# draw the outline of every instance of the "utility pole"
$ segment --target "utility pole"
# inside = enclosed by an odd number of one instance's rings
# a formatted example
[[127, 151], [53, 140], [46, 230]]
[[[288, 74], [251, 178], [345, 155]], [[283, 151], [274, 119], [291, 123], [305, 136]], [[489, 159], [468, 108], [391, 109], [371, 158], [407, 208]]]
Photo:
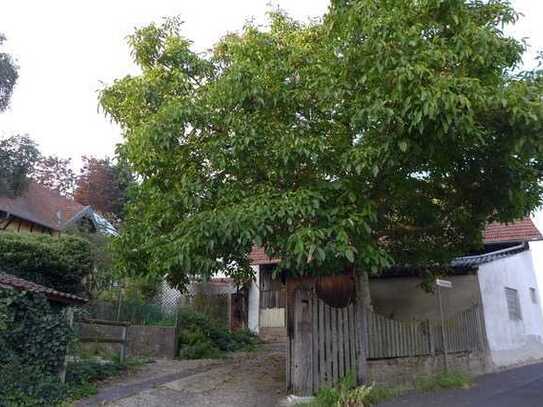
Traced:
[[445, 371], [448, 371], [448, 357], [447, 340], [445, 328], [445, 321], [444, 314], [442, 297], [441, 292], [441, 287], [448, 288], [452, 288], [452, 284], [450, 281], [437, 279], [436, 281], [437, 289], [437, 294], [439, 306], [441, 323], [441, 333], [443, 346], [444, 364]]

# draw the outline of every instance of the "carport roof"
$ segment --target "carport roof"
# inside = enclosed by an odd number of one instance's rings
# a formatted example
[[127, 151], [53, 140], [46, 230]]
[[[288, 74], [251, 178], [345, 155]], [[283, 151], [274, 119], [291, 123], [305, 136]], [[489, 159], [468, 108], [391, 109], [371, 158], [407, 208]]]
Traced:
[[454, 259], [451, 263], [451, 266], [455, 267], [460, 266], [466, 267], [467, 266], [477, 266], [507, 257], [520, 253], [529, 249], [529, 245], [527, 243], [523, 243], [518, 245], [499, 250], [494, 251], [478, 255], [470, 256], [465, 256]]

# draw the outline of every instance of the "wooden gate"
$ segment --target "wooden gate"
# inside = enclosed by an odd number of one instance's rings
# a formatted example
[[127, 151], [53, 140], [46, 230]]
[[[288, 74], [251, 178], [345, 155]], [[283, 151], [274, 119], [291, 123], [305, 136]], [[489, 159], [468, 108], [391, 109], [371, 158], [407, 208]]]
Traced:
[[357, 338], [355, 323], [355, 308], [352, 303], [342, 308], [337, 308], [329, 306], [316, 295], [314, 285], [309, 284], [297, 287], [289, 298], [288, 306], [289, 324], [287, 367], [287, 388], [296, 394], [303, 395], [309, 395], [315, 393], [322, 387], [335, 385], [342, 378], [351, 372], [355, 373], [357, 364]]

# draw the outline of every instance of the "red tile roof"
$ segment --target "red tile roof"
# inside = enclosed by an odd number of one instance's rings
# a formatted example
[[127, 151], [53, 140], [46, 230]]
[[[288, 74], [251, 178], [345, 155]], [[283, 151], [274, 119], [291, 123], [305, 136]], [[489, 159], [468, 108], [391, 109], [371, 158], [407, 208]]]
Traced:
[[56, 192], [33, 182], [31, 182], [25, 192], [20, 196], [13, 198], [0, 196], [0, 210], [22, 219], [47, 227], [56, 231], [60, 231], [77, 215], [84, 211], [87, 207], [71, 199], [62, 196]]
[[484, 242], [488, 243], [507, 242], [524, 241], [541, 240], [543, 237], [530, 218], [527, 217], [519, 221], [509, 224], [505, 224], [493, 223], [488, 225], [484, 233]]
[[251, 264], [255, 265], [268, 264], [274, 264], [279, 262], [279, 259], [274, 259], [267, 256], [263, 247], [253, 247], [251, 252], [249, 255], [249, 259]]
[[10, 288], [22, 291], [28, 291], [33, 293], [44, 294], [50, 301], [81, 305], [87, 302], [87, 300], [78, 296], [71, 294], [58, 291], [18, 277], [0, 271], [0, 287], [5, 288]]
[[[539, 240], [543, 240], [543, 236], [529, 217], [527, 217], [519, 221], [509, 224], [505, 224], [493, 223], [489, 224], [484, 232], [484, 243], [513, 242], [517, 242]], [[273, 264], [278, 263], [279, 259], [273, 259], [267, 256], [263, 248], [254, 246], [249, 256], [250, 263], [255, 265], [266, 264]]]

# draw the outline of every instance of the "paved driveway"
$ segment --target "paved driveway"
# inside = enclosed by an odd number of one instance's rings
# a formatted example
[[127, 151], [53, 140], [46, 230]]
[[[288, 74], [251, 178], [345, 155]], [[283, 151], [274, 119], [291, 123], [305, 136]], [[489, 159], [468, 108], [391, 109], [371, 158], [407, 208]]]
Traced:
[[96, 396], [77, 403], [77, 407], [106, 406], [115, 407], [166, 407], [170, 406], [189, 407], [275, 407], [284, 396], [284, 379], [285, 352], [283, 345], [264, 345], [261, 351], [237, 354], [225, 360], [199, 361], [159, 361], [145, 368], [134, 377], [121, 379], [121, 381], [102, 388]]
[[417, 394], [408, 394], [397, 400], [380, 404], [379, 407], [428, 407], [432, 406], [441, 407], [543, 407], [543, 363], [540, 363], [484, 376], [478, 379], [475, 386], [468, 390], [458, 390], [435, 393]]

